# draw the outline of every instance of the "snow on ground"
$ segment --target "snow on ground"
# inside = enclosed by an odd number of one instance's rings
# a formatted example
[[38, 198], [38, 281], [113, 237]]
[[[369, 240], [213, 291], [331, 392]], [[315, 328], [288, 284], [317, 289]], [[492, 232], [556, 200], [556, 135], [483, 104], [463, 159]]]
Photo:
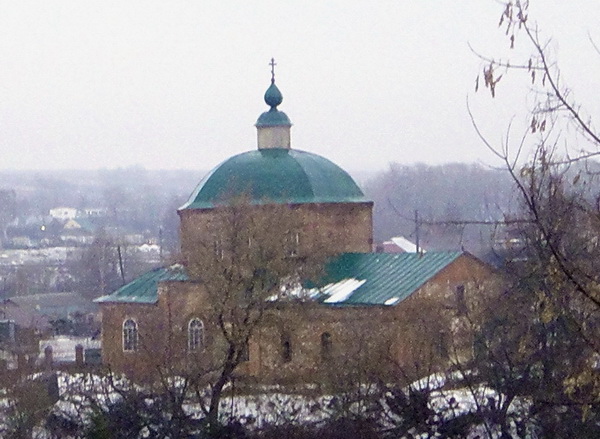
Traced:
[[413, 382], [409, 387], [415, 390], [437, 390], [445, 386], [450, 381], [462, 381], [473, 375], [471, 371], [462, 371], [458, 370], [450, 373], [438, 373], [427, 376]]
[[[264, 392], [251, 395], [225, 395], [221, 402], [221, 418], [226, 422], [231, 418], [250, 427], [260, 428], [267, 425], [286, 424], [315, 424], [339, 414], [340, 400], [345, 395], [314, 395], [285, 393], [282, 388], [273, 388], [265, 387]], [[89, 374], [70, 374], [57, 372], [60, 399], [55, 406], [55, 411], [83, 419], [91, 413], [89, 404], [90, 398], [105, 407], [120, 400], [122, 396], [116, 389], [131, 389], [141, 391], [143, 389], [118, 376], [104, 376]], [[405, 393], [411, 389], [430, 391], [429, 407], [437, 414], [437, 419], [447, 421], [462, 415], [476, 412], [494, 400], [498, 405], [503, 396], [491, 388], [481, 385], [472, 388], [466, 387], [444, 389], [446, 384], [459, 382], [463, 376], [459, 371], [448, 377], [439, 374], [435, 374], [417, 381], [404, 389]], [[472, 428], [467, 438], [486, 437], [500, 437], [498, 430], [492, 426], [487, 426], [482, 424]], [[191, 401], [183, 406], [187, 413], [198, 419], [205, 417], [200, 403]], [[526, 401], [515, 400], [508, 411], [518, 417], [518, 413], [525, 413], [529, 407]], [[381, 420], [392, 429], [395, 421], [392, 411], [388, 409]], [[358, 403], [348, 405], [345, 409], [361, 413]], [[170, 384], [177, 388], [183, 383], [182, 378], [176, 378]], [[430, 437], [415, 431], [413, 437]], [[385, 411], [386, 403], [383, 399], [380, 402]], [[145, 397], [148, 404], [152, 406], [152, 400]], [[364, 393], [366, 389], [357, 389]]]
[[[25, 249], [5, 249], [0, 251], [0, 266], [10, 266], [33, 265], [64, 265], [67, 261], [75, 259], [84, 251], [86, 247], [49, 247], [45, 248]], [[160, 253], [160, 246], [153, 244], [143, 244], [138, 246], [132, 245], [128, 247], [128, 251], [134, 251], [142, 258], [149, 261], [157, 261]]]
[[39, 358], [44, 359], [44, 352], [47, 347], [51, 347], [52, 349], [53, 362], [60, 363], [64, 363], [75, 362], [76, 358], [76, 346], [81, 345], [85, 349], [101, 349], [101, 340], [94, 340], [89, 337], [59, 336], [55, 336], [51, 338], [39, 341]]
[[81, 249], [74, 247], [48, 247], [50, 248], [30, 249], [5, 249], [0, 252], [0, 265], [14, 265], [37, 264], [42, 264], [59, 265], [64, 263], [70, 258], [74, 257]]

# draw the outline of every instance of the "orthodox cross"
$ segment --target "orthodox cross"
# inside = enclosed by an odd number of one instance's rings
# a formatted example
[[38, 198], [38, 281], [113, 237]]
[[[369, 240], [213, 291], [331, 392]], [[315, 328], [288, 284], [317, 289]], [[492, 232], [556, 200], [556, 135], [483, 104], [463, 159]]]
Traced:
[[275, 76], [274, 69], [277, 64], [275, 63], [274, 58], [271, 58], [271, 62], [269, 64], [271, 67], [271, 76], [272, 74], [271, 82], [274, 83], [275, 81]]

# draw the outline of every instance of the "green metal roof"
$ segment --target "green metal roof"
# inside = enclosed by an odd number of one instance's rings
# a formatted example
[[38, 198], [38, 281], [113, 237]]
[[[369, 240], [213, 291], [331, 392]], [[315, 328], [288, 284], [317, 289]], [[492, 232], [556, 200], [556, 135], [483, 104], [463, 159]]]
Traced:
[[[313, 297], [325, 305], [333, 306], [354, 305], [395, 305], [408, 297], [463, 254], [462, 252], [428, 252], [423, 254], [407, 253], [396, 254], [378, 253], [347, 253], [341, 254], [328, 263], [325, 270], [326, 274], [318, 285], [307, 285], [304, 287], [313, 292]], [[189, 280], [182, 265], [174, 265], [169, 267], [155, 269], [141, 276], [109, 295], [98, 298], [94, 302], [103, 303], [127, 303], [154, 304], [158, 299], [158, 284], [162, 281], [184, 281]]]
[[189, 279], [183, 266], [177, 264], [167, 267], [163, 267], [154, 269], [144, 274], [125, 285], [120, 288], [112, 294], [100, 297], [93, 301], [97, 303], [129, 303], [152, 304], [156, 303], [158, 299], [158, 283], [162, 281], [184, 281]]
[[262, 113], [259, 117], [255, 125], [257, 127], [282, 126], [291, 126], [291, 122], [286, 114], [276, 109], [276, 107], [281, 104], [283, 97], [279, 89], [275, 84], [273, 79], [271, 84], [265, 93], [264, 98], [265, 102], [271, 107], [269, 111]]
[[351, 203], [368, 201], [354, 181], [345, 171], [330, 161], [318, 155], [298, 150], [274, 148], [250, 151], [232, 157], [215, 168], [202, 180], [185, 205], [181, 209], [212, 208], [236, 196], [248, 195], [253, 204], [274, 203], [289, 203], [293, 204], [312, 203]]
[[325, 304], [332, 305], [395, 305], [408, 297], [428, 281], [460, 256], [463, 252], [427, 252], [422, 254], [412, 253], [401, 253], [397, 254], [383, 253], [344, 253], [329, 262], [325, 270], [326, 274], [320, 283], [318, 299]]
[[274, 108], [281, 104], [283, 100], [283, 96], [279, 89], [275, 84], [273, 78], [271, 84], [265, 93], [264, 98], [266, 104], [273, 108]]
[[262, 127], [283, 126], [291, 126], [291, 121], [285, 113], [274, 108], [273, 108], [268, 111], [262, 113], [259, 117], [255, 125], [258, 128]]

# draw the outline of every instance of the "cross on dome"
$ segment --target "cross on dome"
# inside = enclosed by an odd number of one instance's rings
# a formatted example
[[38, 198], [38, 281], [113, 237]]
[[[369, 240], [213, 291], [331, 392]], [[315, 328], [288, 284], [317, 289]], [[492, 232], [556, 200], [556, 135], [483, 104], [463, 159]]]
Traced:
[[[274, 58], [271, 58], [269, 65], [271, 68], [271, 84], [267, 90], [264, 96], [265, 101], [271, 108], [271, 112], [277, 112], [277, 106], [281, 104], [283, 97], [277, 86], [275, 84], [275, 68], [276, 64]], [[285, 118], [287, 119], [287, 115]]]
[[275, 63], [274, 58], [271, 58], [271, 62], [269, 64], [271, 67], [271, 76], [272, 74], [271, 80], [272, 85], [275, 81], [275, 74], [274, 69], [277, 64]]

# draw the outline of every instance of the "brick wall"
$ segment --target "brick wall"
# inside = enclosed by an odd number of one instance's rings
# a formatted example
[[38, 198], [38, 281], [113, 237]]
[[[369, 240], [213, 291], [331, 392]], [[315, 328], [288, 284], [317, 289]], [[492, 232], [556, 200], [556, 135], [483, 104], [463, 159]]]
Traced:
[[[497, 276], [492, 269], [469, 255], [463, 255], [443, 270], [406, 300], [393, 307], [375, 306], [332, 307], [313, 303], [292, 303], [275, 305], [267, 311], [249, 346], [250, 360], [240, 366], [237, 373], [264, 382], [322, 382], [345, 373], [392, 373], [399, 367], [406, 368], [405, 373], [420, 376], [444, 365], [449, 351], [454, 351], [453, 338], [458, 336], [454, 322], [456, 318], [456, 286], [464, 286], [467, 299], [485, 296], [485, 291], [496, 282]], [[160, 285], [158, 303], [154, 305], [122, 304], [103, 304], [103, 359], [113, 370], [120, 371], [139, 377], [152, 375], [161, 367], [168, 365], [179, 369], [198, 370], [209, 369], [222, 354], [224, 345], [217, 324], [213, 319], [210, 304], [201, 284], [192, 282], [167, 282]], [[188, 321], [194, 317], [202, 319], [205, 326], [205, 350], [192, 354], [188, 353], [186, 347]], [[122, 352], [122, 324], [126, 318], [133, 318], [139, 324], [140, 344], [138, 352]], [[329, 352], [324, 354], [322, 336], [329, 333]]]
[[[373, 240], [372, 233], [372, 202], [361, 203], [300, 204], [291, 206], [290, 214], [296, 218], [299, 228], [299, 243], [301, 247], [314, 248], [325, 244], [329, 253], [358, 252], [371, 252]], [[213, 236], [222, 218], [222, 213], [215, 209], [189, 209], [179, 211], [181, 222], [181, 241], [183, 255], [187, 255], [194, 252], [194, 244], [199, 236]], [[261, 209], [261, 206], [256, 206], [255, 209]]]

